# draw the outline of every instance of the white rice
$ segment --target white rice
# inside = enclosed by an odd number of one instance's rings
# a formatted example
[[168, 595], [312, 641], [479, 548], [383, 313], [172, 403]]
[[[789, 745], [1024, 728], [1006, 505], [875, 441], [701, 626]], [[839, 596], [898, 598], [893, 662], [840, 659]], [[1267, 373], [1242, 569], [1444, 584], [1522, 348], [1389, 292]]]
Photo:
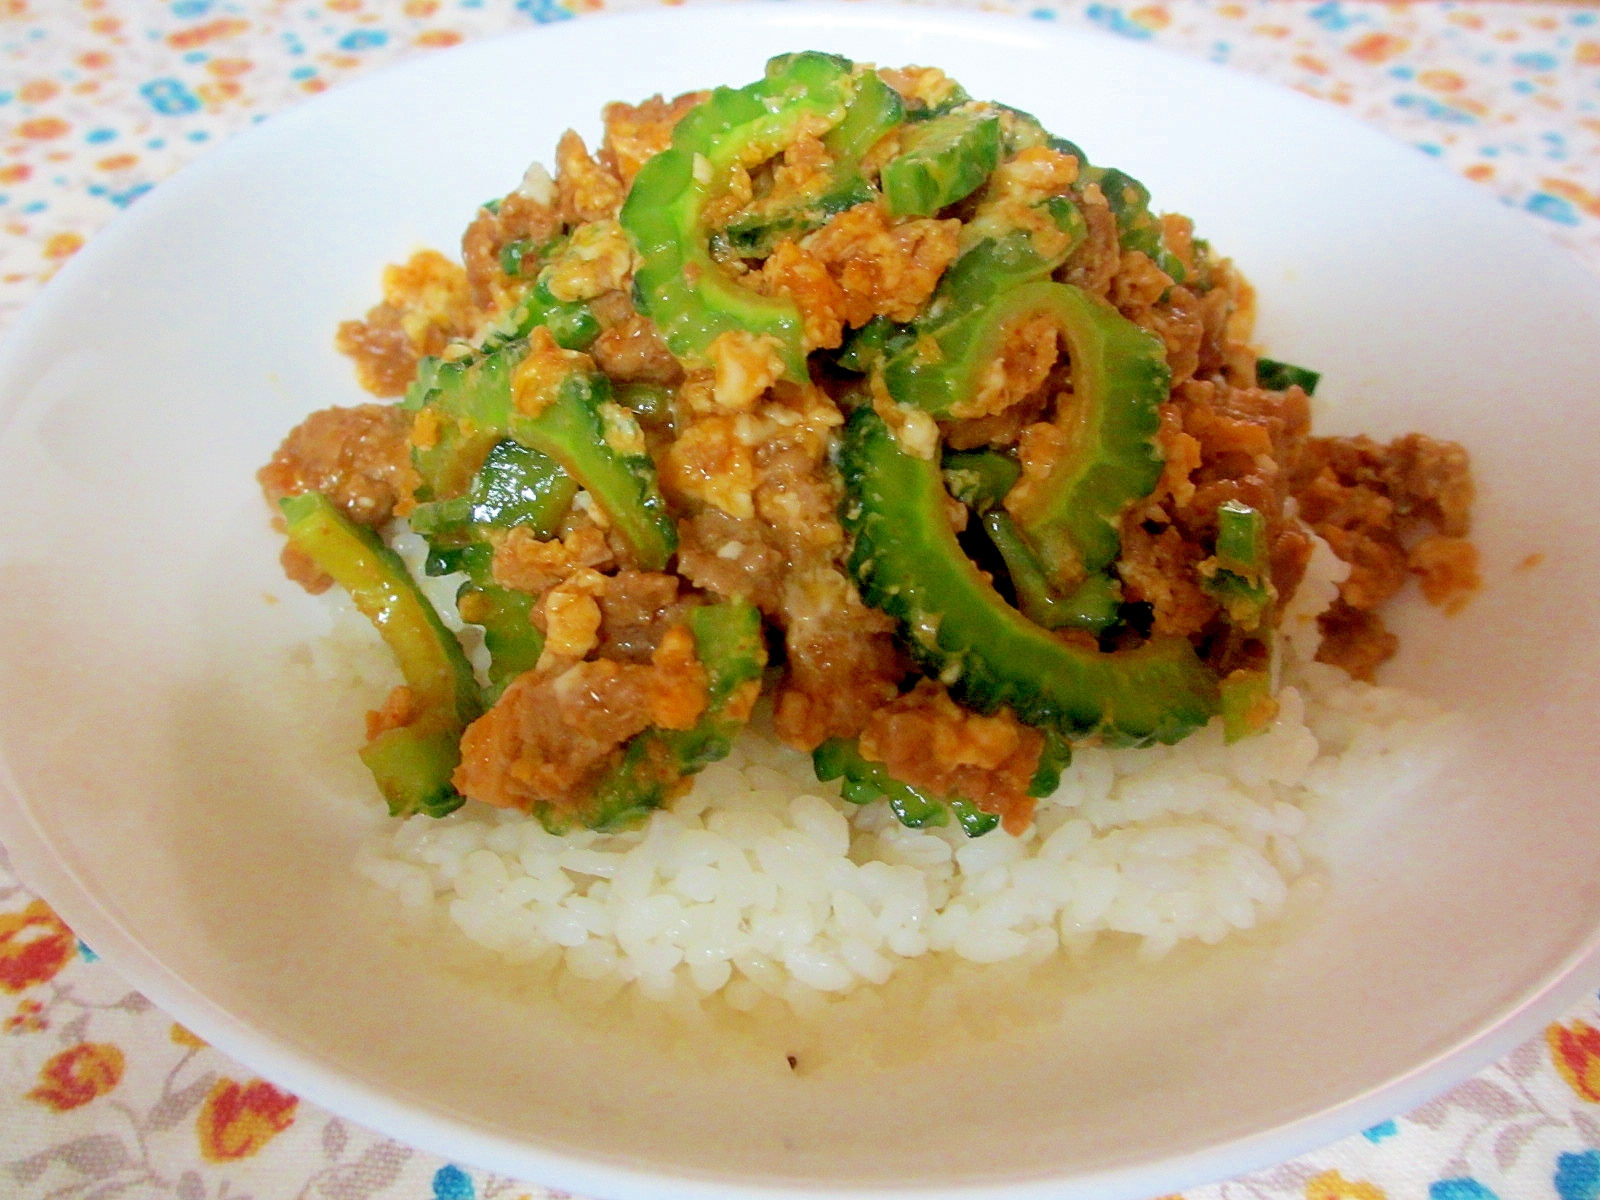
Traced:
[[[1039, 961], [1063, 951], [1080, 953], [1104, 938], [1136, 939], [1141, 955], [1159, 958], [1187, 939], [1209, 944], [1278, 916], [1313, 860], [1318, 816], [1402, 800], [1433, 772], [1451, 722], [1436, 706], [1400, 691], [1353, 682], [1340, 670], [1315, 662], [1315, 614], [1330, 600], [1345, 566], [1320, 544], [1305, 584], [1286, 614], [1279, 715], [1267, 732], [1226, 745], [1219, 720], [1176, 746], [1136, 750], [1078, 749], [1057, 793], [1040, 802], [1033, 827], [1018, 839], [1000, 830], [969, 840], [957, 826], [912, 830], [900, 826], [882, 803], [856, 807], [812, 775], [809, 757], [786, 749], [759, 727], [741, 739], [731, 757], [705, 770], [690, 793], [635, 832], [551, 836], [532, 818], [471, 803], [443, 821], [420, 816], [391, 824], [359, 855], [358, 870], [418, 914], [443, 914], [471, 940], [516, 962], [558, 962], [579, 979], [634, 986], [644, 998], [667, 1000], [719, 995], [734, 1010], [751, 1010], [770, 995], [798, 1009], [867, 985], [883, 985], [911, 960], [944, 955], [979, 963]], [[313, 665], [318, 674], [348, 673], [354, 660], [326, 650]], [[341, 632], [375, 642], [356, 617]]]

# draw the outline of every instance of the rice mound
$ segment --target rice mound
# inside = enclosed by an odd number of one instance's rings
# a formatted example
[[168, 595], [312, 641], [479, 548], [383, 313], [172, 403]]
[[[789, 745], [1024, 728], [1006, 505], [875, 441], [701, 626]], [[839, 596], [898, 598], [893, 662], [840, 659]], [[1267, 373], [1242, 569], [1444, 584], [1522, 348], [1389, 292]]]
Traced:
[[[471, 802], [452, 816], [390, 822], [359, 854], [357, 870], [418, 914], [443, 913], [468, 938], [514, 962], [558, 960], [576, 978], [634, 987], [655, 1001], [718, 994], [733, 1010], [751, 1011], [769, 995], [798, 1009], [866, 985], [883, 985], [909, 960], [945, 954], [973, 962], [1030, 961], [1087, 949], [1104, 935], [1132, 935], [1144, 957], [1161, 957], [1185, 939], [1211, 944], [1277, 916], [1312, 861], [1319, 816], [1402, 799], [1434, 773], [1452, 721], [1439, 707], [1402, 691], [1358, 682], [1315, 660], [1316, 614], [1332, 599], [1345, 566], [1319, 543], [1303, 587], [1283, 614], [1281, 710], [1269, 730], [1229, 745], [1217, 720], [1176, 746], [1134, 750], [1078, 749], [1055, 794], [1039, 802], [1034, 825], [1019, 839], [1001, 830], [970, 840], [956, 827], [905, 829], [881, 802], [859, 808], [813, 777], [809, 757], [784, 747], [757, 723], [726, 759], [707, 768], [687, 795], [629, 833], [551, 835], [532, 817]], [[339, 670], [337, 654], [325, 648], [314, 666], [323, 676]], [[374, 640], [358, 620], [343, 622], [342, 635]], [[429, 590], [447, 602], [448, 583], [429, 579]]]

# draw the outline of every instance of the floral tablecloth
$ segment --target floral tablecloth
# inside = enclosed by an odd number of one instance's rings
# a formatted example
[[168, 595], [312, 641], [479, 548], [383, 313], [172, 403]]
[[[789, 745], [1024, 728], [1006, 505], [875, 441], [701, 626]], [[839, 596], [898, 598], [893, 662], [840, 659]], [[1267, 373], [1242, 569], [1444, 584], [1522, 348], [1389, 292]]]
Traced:
[[[0, 0], [0, 330], [94, 232], [161, 179], [254, 120], [397, 60], [500, 32], [620, 5], [586, 0]], [[210, 1048], [130, 989], [16, 879], [0, 846], [0, 1196], [26, 1198], [178, 1197], [182, 1200], [403, 1197], [454, 1200], [549, 1196], [545, 1189], [438, 1159], [314, 1108]], [[1086, 3], [1081, 0], [1025, 0], [983, 5], [1025, 19], [1098, 27], [1260, 75], [1349, 110], [1488, 189], [1600, 272], [1600, 10], [1558, 4], [1287, 2]], [[1188, 1200], [1524, 1200], [1600, 1200], [1600, 1005], [1594, 997], [1503, 1061], [1439, 1099], [1327, 1148], [1248, 1177], [1193, 1189]]]

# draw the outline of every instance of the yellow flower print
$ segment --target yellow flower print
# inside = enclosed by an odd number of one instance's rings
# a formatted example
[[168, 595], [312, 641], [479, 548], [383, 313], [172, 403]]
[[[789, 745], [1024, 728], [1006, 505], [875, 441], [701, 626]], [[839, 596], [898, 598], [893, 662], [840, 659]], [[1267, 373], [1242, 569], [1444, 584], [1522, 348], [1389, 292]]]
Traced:
[[62, 1113], [78, 1108], [115, 1088], [123, 1076], [125, 1062], [123, 1053], [117, 1046], [107, 1043], [80, 1043], [53, 1056], [40, 1068], [40, 1084], [27, 1094], [27, 1098]]
[[1341, 1172], [1334, 1169], [1320, 1173], [1308, 1180], [1305, 1185], [1305, 1200], [1387, 1200], [1386, 1194], [1380, 1188], [1366, 1181], [1351, 1181], [1344, 1178]]
[[203, 1104], [195, 1125], [202, 1157], [213, 1163], [234, 1161], [252, 1156], [293, 1122], [299, 1099], [259, 1079], [243, 1084], [223, 1077], [214, 1085]]
[[15, 994], [51, 979], [69, 962], [76, 950], [76, 937], [42, 901], [35, 900], [19, 912], [0, 914], [0, 991]]
[[169, 1029], [169, 1038], [175, 1044], [192, 1049], [203, 1049], [207, 1047], [207, 1043], [182, 1025], [174, 1022]]
[[1570, 1027], [1558, 1023], [1547, 1026], [1546, 1039], [1554, 1065], [1562, 1077], [1580, 1098], [1593, 1103], [1600, 1103], [1600, 1031], [1581, 1021], [1574, 1021]]

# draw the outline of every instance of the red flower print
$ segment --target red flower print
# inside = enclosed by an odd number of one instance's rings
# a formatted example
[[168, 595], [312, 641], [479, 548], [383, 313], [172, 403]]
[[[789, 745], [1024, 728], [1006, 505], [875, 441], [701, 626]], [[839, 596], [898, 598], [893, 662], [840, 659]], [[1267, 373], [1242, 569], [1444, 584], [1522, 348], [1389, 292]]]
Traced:
[[35, 900], [20, 912], [0, 914], [0, 991], [14, 994], [52, 979], [72, 958], [76, 948], [76, 937], [42, 901]]
[[1580, 1098], [1593, 1103], [1600, 1103], [1600, 1031], [1581, 1021], [1574, 1021], [1570, 1027], [1557, 1023], [1547, 1027], [1546, 1038], [1554, 1065], [1563, 1078]]
[[78, 1108], [115, 1088], [122, 1078], [125, 1059], [119, 1048], [109, 1043], [80, 1043], [53, 1056], [40, 1069], [40, 1084], [27, 1094], [27, 1098], [62, 1113]]
[[267, 1143], [293, 1123], [299, 1099], [259, 1079], [243, 1084], [223, 1077], [212, 1089], [203, 1104], [196, 1125], [201, 1153], [206, 1160], [217, 1163], [239, 1160], [254, 1155]]

